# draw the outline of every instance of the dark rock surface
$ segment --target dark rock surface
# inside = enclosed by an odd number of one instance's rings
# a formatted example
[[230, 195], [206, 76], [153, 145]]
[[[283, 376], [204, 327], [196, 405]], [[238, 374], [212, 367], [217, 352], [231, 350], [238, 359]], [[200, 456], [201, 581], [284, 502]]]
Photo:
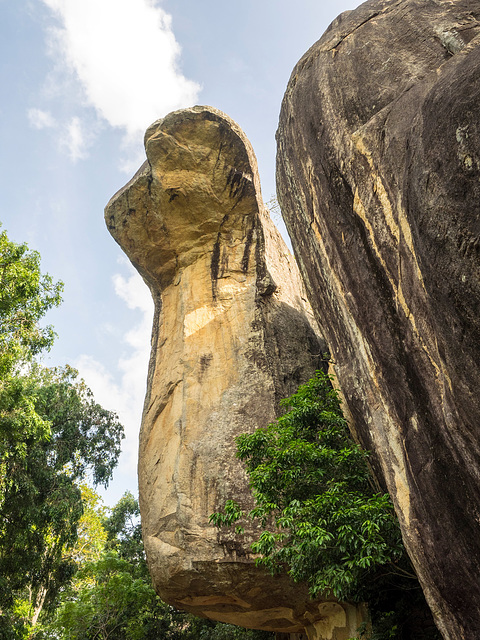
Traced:
[[278, 133], [277, 181], [281, 205], [317, 320], [323, 327], [354, 428], [362, 444], [375, 452], [378, 475], [383, 478], [394, 500], [406, 544], [437, 624], [445, 638], [474, 640], [480, 637], [480, 248], [480, 2], [476, 0], [372, 0], [340, 16], [294, 68], [284, 99]]

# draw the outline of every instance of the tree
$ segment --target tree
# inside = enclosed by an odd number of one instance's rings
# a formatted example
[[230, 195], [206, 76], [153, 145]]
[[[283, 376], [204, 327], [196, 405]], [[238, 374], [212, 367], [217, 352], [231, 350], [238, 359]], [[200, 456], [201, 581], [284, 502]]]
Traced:
[[146, 565], [140, 529], [138, 501], [128, 491], [113, 508], [110, 515], [103, 522], [108, 537], [105, 552], [98, 561], [86, 563], [75, 577], [72, 591], [64, 593], [55, 619], [44, 638], [60, 638], [64, 640], [105, 640], [109, 639], [122, 640], [271, 640], [274, 635], [267, 632], [258, 632], [198, 618], [175, 609], [160, 600], [153, 589]]
[[[423, 610], [427, 611], [418, 583], [403, 546], [399, 527], [389, 495], [377, 491], [367, 464], [368, 454], [353, 441], [341, 410], [339, 397], [326, 373], [317, 372], [314, 378], [280, 404], [286, 412], [273, 423], [250, 434], [242, 434], [237, 439], [237, 455], [245, 464], [256, 505], [247, 515], [234, 500], [227, 501], [224, 511], [210, 516], [218, 527], [236, 525], [241, 532], [242, 519], [247, 518], [260, 522], [264, 530], [252, 545], [252, 550], [260, 556], [256, 562], [273, 573], [287, 570], [294, 580], [308, 583], [312, 598], [321, 594], [352, 602], [368, 601], [378, 629], [387, 619], [390, 632], [397, 624], [400, 610], [405, 606], [405, 594], [415, 593], [414, 598], [408, 597], [411, 606], [414, 599], [421, 598]], [[382, 637], [400, 638], [396, 630], [394, 635]]]
[[92, 394], [75, 370], [67, 366], [62, 369], [45, 369], [36, 360], [52, 345], [55, 335], [51, 326], [41, 327], [40, 322], [48, 310], [61, 302], [62, 283], [53, 283], [51, 276], [41, 274], [39, 253], [28, 250], [27, 245], [10, 242], [3, 231], [0, 235], [0, 587], [0, 629], [12, 637], [22, 637], [22, 618], [28, 618], [25, 612], [29, 607], [30, 623], [35, 623], [43, 607], [51, 602], [56, 592], [70, 580], [76, 568], [75, 560], [65, 551], [74, 547], [77, 537], [77, 528], [83, 509], [79, 483], [89, 476], [94, 484], [107, 484], [118, 458], [123, 430], [115, 414], [104, 409], [94, 401]]
[[70, 367], [50, 370], [34, 367], [28, 375], [29, 383], [35, 388], [34, 403], [35, 412], [51, 426], [49, 438], [28, 437], [24, 441], [25, 449], [16, 454], [13, 447], [4, 461], [6, 477], [3, 500], [0, 509], [0, 572], [2, 583], [0, 600], [4, 606], [10, 606], [18, 590], [28, 587], [30, 601], [33, 607], [32, 621], [34, 625], [44, 605], [52, 602], [56, 591], [69, 581], [76, 569], [75, 559], [64, 551], [74, 547], [77, 539], [79, 522], [83, 512], [82, 496], [78, 485], [90, 475], [94, 484], [107, 484], [118, 458], [123, 430], [115, 414], [100, 407], [83, 381], [77, 379], [78, 373]]
[[79, 483], [90, 475], [94, 484], [107, 484], [118, 458], [123, 430], [115, 414], [100, 407], [94, 400], [90, 391], [74, 369], [68, 366], [63, 369], [48, 369], [33, 367], [27, 377], [34, 390], [34, 411], [50, 425], [50, 434], [48, 438], [29, 437], [24, 440], [25, 448], [18, 454], [12, 447], [4, 462], [6, 477], [3, 499], [0, 509], [0, 572], [2, 583], [0, 602], [5, 606], [10, 606], [16, 593], [27, 586], [33, 608], [32, 623], [35, 623], [44, 605], [52, 602], [56, 591], [69, 581], [76, 569], [75, 558], [66, 553], [66, 549], [73, 549], [78, 535], [78, 525], [83, 512], [83, 504]]
[[140, 511], [138, 502], [131, 492], [126, 492], [119, 501], [113, 508], [108, 518], [105, 519], [103, 524], [105, 529], [107, 538], [106, 543], [106, 549], [116, 552], [120, 558], [127, 560], [136, 567], [137, 575], [148, 576], [141, 530], [140, 515]]
[[21, 456], [25, 454], [27, 440], [32, 437], [45, 438], [49, 435], [49, 423], [35, 411], [35, 395], [36, 387], [28, 377], [18, 374], [33, 358], [52, 346], [55, 335], [51, 326], [41, 327], [39, 323], [49, 309], [61, 303], [62, 282], [54, 283], [50, 276], [41, 274], [39, 253], [28, 250], [27, 244], [18, 244], [10, 242], [4, 230], [0, 234], [0, 506], [3, 499], [7, 477], [5, 462], [11, 456]]
[[149, 583], [141, 578], [135, 578], [133, 566], [114, 552], [107, 552], [98, 561], [86, 564], [77, 577], [78, 583], [77, 592], [74, 599], [66, 601], [59, 610], [57, 621], [64, 634], [64, 639], [88, 638], [106, 640], [111, 637], [117, 640], [134, 640], [145, 637], [145, 624], [151, 625], [152, 610], [155, 609], [156, 595]]
[[[266, 528], [251, 548], [262, 556], [257, 562], [274, 572], [287, 565], [293, 579], [308, 582], [312, 596], [329, 592], [339, 599], [358, 600], [357, 594], [367, 575], [378, 566], [395, 562], [402, 554], [401, 538], [389, 495], [374, 493], [366, 461], [366, 454], [349, 436], [347, 425], [341, 413], [339, 399], [328, 377], [319, 371], [314, 378], [281, 404], [289, 410], [275, 422], [250, 434], [243, 434], [237, 438], [237, 456], [245, 462], [256, 504], [248, 517], [261, 521], [262, 525], [273, 524], [273, 529]], [[244, 515], [237, 504], [231, 501], [226, 504], [225, 514], [216, 514], [210, 519], [219, 525], [230, 524]]]
[[79, 568], [88, 562], [94, 562], [100, 558], [104, 550], [107, 538], [107, 533], [104, 527], [104, 523], [108, 509], [103, 504], [101, 497], [88, 484], [80, 484], [80, 488], [83, 512], [77, 526], [77, 539], [74, 547], [65, 549], [65, 556], [73, 560]]
[[63, 285], [60, 281], [55, 283], [49, 275], [42, 275], [40, 271], [40, 257], [37, 252], [28, 250], [27, 244], [18, 244], [10, 242], [4, 230], [0, 234], [0, 380], [4, 380], [7, 375], [20, 363], [31, 360], [34, 356], [50, 348], [53, 343], [55, 334], [51, 326], [40, 327], [38, 323], [49, 309], [60, 304]]

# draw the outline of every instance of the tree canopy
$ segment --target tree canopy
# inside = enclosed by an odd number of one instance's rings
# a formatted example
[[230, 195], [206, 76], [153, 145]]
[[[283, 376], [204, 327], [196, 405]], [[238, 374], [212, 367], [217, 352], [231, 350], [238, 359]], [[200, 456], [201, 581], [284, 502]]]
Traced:
[[118, 458], [123, 429], [114, 413], [105, 410], [95, 402], [90, 391], [74, 369], [69, 367], [53, 370], [35, 367], [25, 376], [32, 391], [34, 410], [49, 427], [49, 435], [42, 437], [29, 435], [20, 442], [25, 447], [15, 449], [14, 442], [3, 462], [5, 476], [0, 507], [0, 574], [2, 583], [0, 601], [8, 601], [16, 591], [27, 585], [35, 591], [47, 588], [52, 591], [54, 583], [63, 583], [75, 569], [75, 562], [62, 560], [65, 547], [71, 547], [76, 543], [78, 522], [83, 512], [83, 506], [79, 484], [89, 476], [95, 484], [108, 482]]
[[[250, 434], [243, 434], [237, 438], [237, 455], [245, 463], [256, 505], [247, 517], [261, 521], [265, 529], [252, 547], [253, 552], [262, 554], [257, 563], [275, 572], [286, 566], [294, 579], [308, 582], [312, 596], [322, 593], [330, 593], [341, 600], [358, 600], [365, 577], [379, 566], [394, 563], [401, 557], [403, 550], [399, 528], [389, 496], [375, 491], [366, 462], [367, 455], [352, 439], [340, 408], [340, 402], [328, 376], [318, 371], [316, 376], [281, 404], [287, 411], [275, 422]], [[235, 522], [245, 515], [234, 501], [228, 501], [224, 514], [214, 514], [210, 520], [221, 526]]]
[[63, 286], [61, 282], [54, 282], [48, 274], [42, 275], [40, 268], [40, 255], [34, 251], [29, 251], [26, 243], [18, 244], [9, 240], [5, 231], [0, 232], [0, 381], [18, 365], [52, 346], [55, 334], [51, 326], [40, 327], [39, 322], [49, 309], [60, 304]]
[[54, 619], [44, 631], [42, 638], [57, 638], [64, 640], [272, 640], [273, 633], [253, 631], [198, 618], [174, 608], [161, 601], [154, 591], [148, 574], [140, 531], [138, 501], [128, 491], [113, 508], [108, 516], [103, 520], [106, 542], [102, 555], [94, 561], [84, 563], [75, 577], [72, 588], [63, 594]]
[[31, 437], [46, 438], [49, 434], [49, 423], [35, 411], [36, 386], [30, 378], [19, 374], [33, 358], [52, 346], [55, 336], [52, 326], [41, 327], [39, 323], [49, 309], [60, 304], [63, 285], [60, 281], [55, 283], [50, 276], [41, 274], [39, 253], [28, 250], [27, 244], [17, 244], [9, 240], [4, 230], [0, 234], [0, 502], [6, 475], [4, 465], [5, 459], [12, 455], [23, 455], [26, 450], [26, 441]]
[[296, 393], [281, 402], [284, 413], [273, 423], [250, 434], [242, 434], [237, 439], [237, 455], [245, 464], [255, 503], [255, 507], [246, 514], [234, 499], [228, 500], [223, 511], [212, 515], [210, 520], [220, 527], [236, 525], [241, 533], [245, 519], [257, 520], [264, 528], [250, 548], [258, 555], [257, 564], [274, 573], [286, 570], [294, 580], [308, 583], [311, 596], [335, 597], [344, 601], [369, 603], [381, 638], [401, 638], [398, 618], [403, 615], [402, 626], [410, 615], [404, 612], [420, 599], [420, 607], [429, 614], [416, 578], [403, 546], [398, 522], [389, 495], [379, 491], [369, 470], [368, 455], [352, 438], [342, 412], [338, 395], [329, 376], [319, 371], [309, 382], [299, 387]]
[[118, 459], [123, 430], [115, 413], [106, 410], [96, 403], [91, 392], [72, 367], [50, 369], [40, 366], [39, 357], [52, 346], [55, 335], [52, 327], [39, 325], [41, 320], [50, 308], [59, 304], [62, 284], [41, 273], [39, 253], [28, 250], [27, 245], [11, 242], [4, 231], [0, 235], [0, 564], [0, 628], [6, 629], [12, 620], [7, 613], [27, 600], [32, 611], [32, 619], [36, 620], [42, 608], [52, 602], [57, 591], [68, 582], [76, 569], [76, 561], [65, 552], [75, 546], [83, 505], [79, 484], [89, 478], [94, 485], [108, 483]]

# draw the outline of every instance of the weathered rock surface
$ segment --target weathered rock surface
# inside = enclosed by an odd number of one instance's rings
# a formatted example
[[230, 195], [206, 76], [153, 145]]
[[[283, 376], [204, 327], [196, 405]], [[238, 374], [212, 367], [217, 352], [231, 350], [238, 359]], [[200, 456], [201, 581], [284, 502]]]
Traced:
[[245, 504], [249, 501], [247, 484], [242, 465], [235, 458], [235, 436], [271, 422], [278, 415], [278, 401], [292, 392], [320, 366], [324, 345], [310, 311], [295, 262], [269, 218], [261, 199], [255, 156], [242, 130], [223, 113], [207, 107], [196, 107], [171, 114], [148, 128], [145, 139], [148, 160], [134, 178], [114, 196], [105, 210], [108, 228], [148, 283], [156, 304], [149, 378], [140, 439], [139, 470], [140, 505], [148, 564], [158, 593], [166, 602], [200, 615], [249, 627], [291, 632], [310, 627], [311, 638], [348, 639], [361, 619], [361, 609], [332, 602], [309, 602], [306, 590], [294, 585], [284, 576], [272, 577], [256, 568], [247, 550], [252, 532], [247, 530], [242, 543], [232, 534], [220, 534], [209, 522], [209, 515], [223, 506], [226, 499], [234, 497]]
[[364, 446], [375, 451], [379, 467], [395, 503], [405, 541], [437, 623], [445, 638], [477, 640], [480, 627], [480, 282], [480, 2], [476, 0], [372, 0], [340, 16], [294, 68], [284, 99], [278, 132], [277, 178], [280, 201], [310, 300], [334, 358], [336, 373], [357, 433]]

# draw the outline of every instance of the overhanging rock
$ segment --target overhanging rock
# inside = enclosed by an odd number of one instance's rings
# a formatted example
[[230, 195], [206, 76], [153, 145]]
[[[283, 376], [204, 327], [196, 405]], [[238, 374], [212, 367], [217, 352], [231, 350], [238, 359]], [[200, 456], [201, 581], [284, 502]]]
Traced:
[[279, 412], [279, 400], [291, 394], [319, 368], [325, 347], [308, 305], [296, 264], [270, 219], [262, 201], [255, 157], [243, 132], [227, 115], [208, 107], [195, 107], [170, 114], [152, 125], [144, 136], [148, 160], [133, 179], [112, 198], [105, 211], [107, 227], [149, 285], [156, 304], [147, 392], [140, 436], [139, 473], [140, 505], [148, 565], [158, 593], [166, 602], [203, 616], [248, 627], [295, 633], [308, 627], [311, 637], [343, 640], [351, 636], [362, 619], [362, 610], [343, 603], [310, 601], [305, 588], [292, 584], [286, 576], [271, 576], [256, 567], [248, 549], [254, 531], [247, 530], [242, 540], [222, 533], [209, 524], [209, 516], [232, 497], [248, 506], [250, 499], [244, 470], [235, 456], [235, 436], [272, 422]]

